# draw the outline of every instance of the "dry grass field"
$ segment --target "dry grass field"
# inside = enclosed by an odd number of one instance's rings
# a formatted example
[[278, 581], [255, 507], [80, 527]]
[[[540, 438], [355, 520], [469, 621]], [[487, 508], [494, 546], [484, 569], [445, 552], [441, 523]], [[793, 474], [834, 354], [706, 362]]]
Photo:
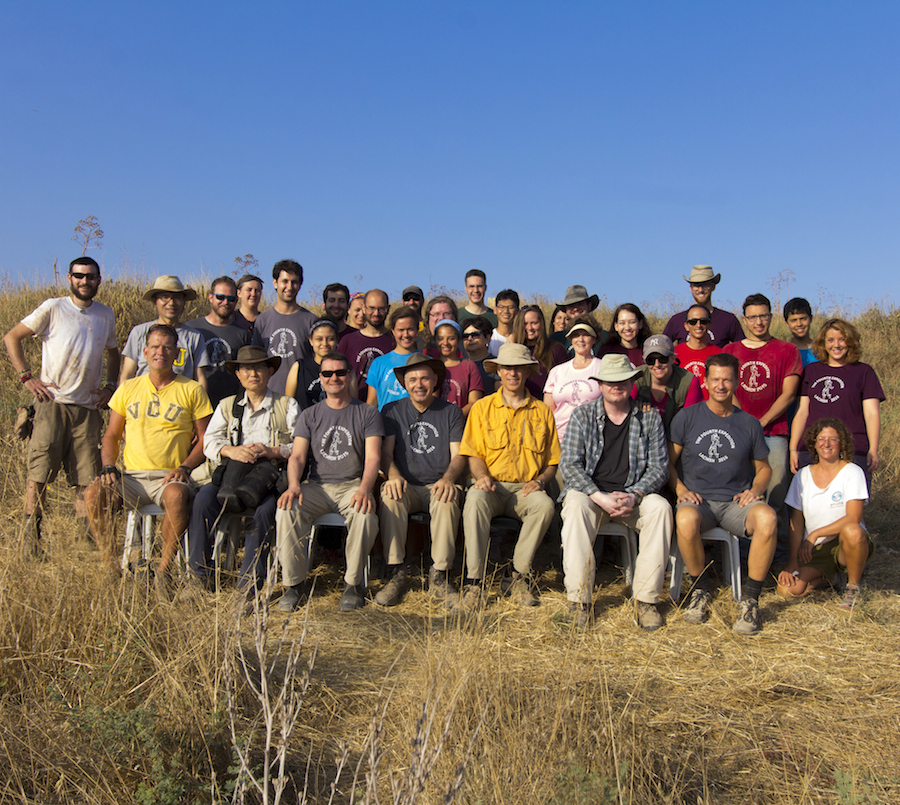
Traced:
[[[764, 631], [750, 640], [730, 631], [737, 609], [728, 590], [719, 591], [709, 623], [690, 627], [670, 603], [662, 631], [646, 635], [637, 629], [618, 568], [602, 566], [592, 624], [585, 632], [570, 627], [556, 553], [549, 544], [542, 548], [541, 606], [524, 613], [493, 595], [482, 612], [458, 620], [429, 603], [419, 574], [401, 605], [388, 611], [371, 603], [357, 613], [339, 614], [340, 576], [335, 566], [320, 564], [310, 604], [287, 619], [273, 608], [243, 616], [229, 587], [196, 603], [160, 604], [144, 578], [111, 579], [90, 543], [76, 532], [72, 492], [54, 484], [44, 527], [49, 559], [39, 564], [20, 558], [25, 447], [10, 434], [20, 387], [7, 360], [2, 361], [0, 480], [0, 803], [85, 803], [334, 802], [459, 803], [783, 804], [900, 802], [900, 611], [897, 533], [900, 369], [892, 357], [900, 338], [898, 316], [873, 309], [855, 316], [863, 337], [863, 360], [873, 364], [889, 396], [883, 410], [882, 463], [866, 518], [878, 540], [878, 556], [866, 575], [865, 601], [851, 613], [842, 612], [832, 592], [788, 605], [769, 588], [763, 594]], [[132, 324], [150, 317], [133, 282], [104, 282], [99, 298], [116, 310], [121, 343]], [[0, 315], [3, 332], [55, 290], [4, 288]]]

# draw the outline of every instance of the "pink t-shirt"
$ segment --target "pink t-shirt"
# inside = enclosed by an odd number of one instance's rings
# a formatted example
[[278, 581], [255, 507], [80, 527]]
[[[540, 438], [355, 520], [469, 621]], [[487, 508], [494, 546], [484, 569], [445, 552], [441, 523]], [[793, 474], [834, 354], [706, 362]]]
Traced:
[[475, 363], [467, 359], [452, 367], [445, 366], [446, 376], [440, 394], [440, 398], [461, 408], [467, 405], [469, 401], [469, 392], [474, 391], [484, 391], [481, 375]]
[[575, 408], [584, 403], [601, 397], [598, 381], [589, 379], [599, 371], [601, 362], [599, 358], [593, 358], [585, 368], [575, 369], [573, 359], [552, 368], [549, 374], [543, 390], [544, 394], [551, 394], [555, 407], [553, 412], [560, 441], [562, 441], [567, 425]]
[[[788, 342], [773, 338], [757, 349], [748, 348], [740, 341], [726, 345], [722, 351], [736, 356], [740, 365], [739, 381], [735, 395], [742, 409], [758, 419], [765, 415], [782, 392], [784, 380], [793, 375], [800, 376], [802, 372], [802, 362], [797, 348]], [[764, 435], [769, 436], [775, 435], [786, 436], [790, 432], [786, 411], [764, 428]]]
[[675, 345], [675, 355], [681, 367], [693, 373], [698, 379], [704, 400], [709, 400], [709, 395], [705, 380], [705, 361], [709, 356], [723, 352], [722, 348], [712, 345], [700, 350], [691, 349], [685, 342]]

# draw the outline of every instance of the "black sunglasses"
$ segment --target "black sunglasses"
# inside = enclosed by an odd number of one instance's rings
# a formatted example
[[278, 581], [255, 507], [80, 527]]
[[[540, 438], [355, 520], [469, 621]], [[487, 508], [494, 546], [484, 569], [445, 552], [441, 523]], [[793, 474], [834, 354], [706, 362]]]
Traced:
[[646, 360], [646, 365], [651, 366], [657, 364], [667, 365], [671, 361], [669, 356], [654, 355], [650, 355]]
[[100, 278], [99, 273], [87, 272], [89, 273], [79, 272], [70, 272], [71, 277], [77, 280], [89, 279], [90, 280], [99, 280]]
[[339, 377], [343, 377], [349, 374], [350, 370], [346, 368], [336, 370], [321, 370], [320, 375], [325, 378], [329, 378], [335, 375]]
[[485, 335], [479, 331], [464, 332], [464, 339], [469, 340], [481, 337]]
[[414, 294], [408, 294], [403, 297], [402, 302], [406, 302], [414, 300], [418, 301], [422, 301], [418, 295]]
[[228, 301], [234, 303], [237, 301], [237, 296], [233, 295], [219, 294], [214, 294], [215, 298], [220, 301]]
[[696, 326], [698, 324], [709, 325], [711, 320], [708, 318], [691, 318], [686, 320], [687, 324], [692, 326]]

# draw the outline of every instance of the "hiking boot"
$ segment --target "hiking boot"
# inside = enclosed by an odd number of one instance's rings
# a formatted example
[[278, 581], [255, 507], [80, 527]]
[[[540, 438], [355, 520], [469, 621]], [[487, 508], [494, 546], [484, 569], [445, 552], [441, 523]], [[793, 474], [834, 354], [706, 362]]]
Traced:
[[167, 603], [172, 601], [175, 593], [176, 581], [169, 571], [163, 571], [154, 573], [154, 587], [159, 600]]
[[646, 631], [655, 631], [663, 626], [663, 621], [656, 604], [653, 604], [641, 601], [637, 601], [637, 618], [640, 628]]
[[444, 570], [438, 570], [432, 566], [429, 573], [429, 591], [432, 597], [437, 600], [442, 602], [448, 608], [453, 608], [459, 600], [459, 596], [451, 584], [448, 579], [448, 571]]
[[752, 635], [760, 632], [761, 624], [758, 600], [751, 597], [740, 601], [740, 614], [733, 627], [733, 631], [739, 634], [746, 635]]
[[393, 606], [398, 604], [407, 587], [409, 574], [406, 565], [398, 565], [393, 571], [391, 577], [385, 586], [375, 596], [375, 602], [382, 606]]
[[27, 515], [24, 523], [23, 546], [24, 558], [37, 560], [39, 561], [45, 559], [45, 553], [41, 538], [41, 528], [42, 516], [38, 514]]
[[862, 592], [859, 584], [848, 583], [845, 587], [844, 594], [839, 606], [844, 610], [851, 610], [860, 603]]
[[183, 586], [177, 593], [176, 598], [177, 602], [192, 602], [199, 603], [203, 600], [204, 594], [210, 591], [209, 579], [205, 576], [203, 579], [199, 578], [192, 573], [188, 573]]
[[283, 594], [279, 600], [277, 606], [279, 611], [290, 613], [299, 607], [302, 603], [305, 597], [305, 583], [285, 587]]
[[484, 599], [484, 592], [480, 583], [466, 585], [462, 595], [457, 602], [455, 609], [462, 612], [472, 612], [476, 610], [481, 606]]
[[589, 605], [579, 602], [569, 602], [569, 611], [572, 618], [573, 625], [577, 628], [583, 628], [587, 627], [589, 620]]
[[360, 585], [351, 585], [347, 585], [340, 601], [340, 610], [345, 612], [348, 611], [353, 611], [364, 606], [365, 602], [365, 598], [362, 589]]
[[687, 603], [683, 608], [683, 617], [685, 621], [694, 624], [700, 624], [708, 620], [711, 601], [711, 594], [707, 591], [695, 588], [692, 592]]
[[515, 570], [508, 579], [501, 579], [501, 592], [507, 595], [514, 604], [523, 607], [532, 607], [537, 605], [537, 601], [532, 591], [532, 585], [527, 577]]

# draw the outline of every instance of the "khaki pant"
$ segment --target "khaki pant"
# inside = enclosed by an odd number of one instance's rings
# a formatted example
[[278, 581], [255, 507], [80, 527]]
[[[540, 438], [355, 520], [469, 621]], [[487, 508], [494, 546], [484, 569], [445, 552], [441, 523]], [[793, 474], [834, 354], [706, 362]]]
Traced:
[[495, 481], [495, 492], [488, 492], [470, 487], [467, 493], [463, 515], [465, 539], [467, 573], [469, 578], [476, 580], [482, 579], [485, 573], [490, 535], [490, 524], [493, 517], [504, 515], [518, 519], [523, 523], [514, 553], [513, 562], [514, 569], [525, 576], [530, 573], [534, 555], [554, 515], [554, 502], [544, 491], [535, 491], [526, 496], [521, 493], [524, 483], [501, 482]]
[[354, 509], [351, 499], [360, 486], [361, 479], [336, 484], [307, 482], [302, 484], [302, 505], [295, 502], [289, 510], [277, 509], [276, 522], [279, 561], [282, 565], [282, 577], [284, 586], [293, 586], [304, 582], [308, 573], [311, 528], [317, 518], [327, 513], [339, 513], [347, 521], [348, 533], [345, 549], [346, 565], [345, 582], [350, 585], [359, 585], [363, 583], [365, 566], [378, 532], [378, 518], [375, 513], [361, 514]]
[[431, 495], [432, 484], [423, 486], [408, 484], [407, 489], [400, 500], [392, 500], [385, 495], [382, 487], [380, 518], [382, 537], [387, 554], [388, 565], [402, 564], [406, 557], [406, 548], [409, 513], [426, 511], [430, 514], [431, 552], [434, 568], [445, 572], [452, 567], [456, 550], [456, 540], [460, 517], [460, 500], [442, 502]]
[[673, 512], [668, 502], [658, 494], [647, 495], [629, 516], [613, 518], [586, 495], [576, 490], [569, 490], [564, 499], [562, 510], [562, 537], [565, 583], [568, 601], [590, 604], [595, 575], [595, 562], [593, 547], [598, 529], [610, 521], [623, 524], [639, 533], [639, 548], [632, 584], [633, 597], [641, 602], [656, 604], [663, 585], [669, 555], [673, 525]]

